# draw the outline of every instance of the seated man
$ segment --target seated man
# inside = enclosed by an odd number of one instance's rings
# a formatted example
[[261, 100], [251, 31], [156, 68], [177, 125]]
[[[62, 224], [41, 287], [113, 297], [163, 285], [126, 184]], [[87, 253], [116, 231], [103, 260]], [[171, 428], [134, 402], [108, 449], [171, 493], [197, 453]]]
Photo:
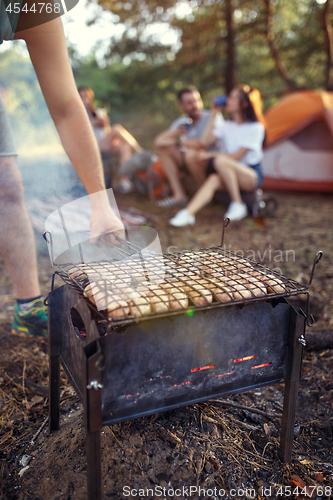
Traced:
[[[119, 156], [119, 161], [120, 165], [131, 158], [133, 153], [138, 153], [142, 151], [141, 147], [133, 136], [123, 127], [119, 124], [111, 125], [105, 109], [97, 108], [94, 102], [94, 93], [92, 89], [82, 85], [78, 90], [87, 112], [103, 159], [108, 158], [113, 155]], [[131, 183], [126, 176], [120, 176], [118, 186], [118, 190], [124, 192], [129, 192], [131, 189]]]
[[[200, 139], [207, 125], [210, 115], [210, 110], [203, 110], [203, 103], [199, 91], [193, 86], [187, 86], [178, 93], [179, 107], [183, 111], [184, 115], [175, 120], [168, 129], [157, 136], [154, 142], [154, 145], [161, 160], [166, 175], [170, 184], [173, 196], [160, 201], [158, 205], [162, 207], [175, 206], [185, 206], [187, 203], [187, 196], [180, 180], [179, 171], [181, 167], [185, 166], [196, 181], [198, 188], [202, 185], [206, 177], [206, 172], [207, 162], [200, 161], [199, 156], [197, 152], [202, 146]], [[224, 120], [220, 112], [216, 117], [214, 123], [215, 128], [219, 128]], [[220, 151], [220, 144], [217, 139], [216, 142], [209, 147], [210, 151]]]

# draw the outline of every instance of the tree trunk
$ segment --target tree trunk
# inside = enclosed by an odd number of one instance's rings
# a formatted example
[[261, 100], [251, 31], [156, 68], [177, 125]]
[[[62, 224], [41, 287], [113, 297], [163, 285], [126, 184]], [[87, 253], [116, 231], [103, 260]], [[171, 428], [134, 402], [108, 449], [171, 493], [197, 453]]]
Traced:
[[333, 90], [332, 73], [332, 62], [333, 42], [333, 38], [332, 27], [330, 23], [329, 13], [330, 5], [330, 0], [326, 0], [323, 10], [323, 27], [325, 32], [326, 50], [326, 71], [325, 84], [327, 90]]
[[235, 87], [236, 81], [236, 60], [235, 37], [235, 30], [233, 18], [233, 11], [232, 0], [226, 0], [226, 14], [227, 36], [226, 40], [227, 42], [227, 59], [225, 79], [226, 85], [226, 92], [228, 93]]
[[283, 65], [276, 46], [275, 43], [275, 39], [273, 31], [273, 25], [274, 7], [270, 0], [263, 0], [266, 6], [267, 10], [267, 14], [266, 35], [269, 46], [270, 47], [271, 55], [275, 63], [276, 67], [282, 78], [285, 82], [290, 90], [297, 90], [298, 86], [289, 78], [287, 73]]

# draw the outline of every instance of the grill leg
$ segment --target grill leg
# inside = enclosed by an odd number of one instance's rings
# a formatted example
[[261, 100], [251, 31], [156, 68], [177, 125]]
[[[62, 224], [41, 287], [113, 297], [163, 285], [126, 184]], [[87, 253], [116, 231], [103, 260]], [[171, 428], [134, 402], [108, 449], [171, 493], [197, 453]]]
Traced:
[[101, 457], [100, 434], [102, 426], [101, 403], [101, 394], [102, 390], [101, 379], [101, 370], [100, 366], [101, 360], [101, 355], [100, 346], [98, 340], [88, 344], [84, 350], [86, 355], [85, 372], [85, 383], [83, 403], [84, 407], [84, 418], [86, 434], [87, 477], [88, 500], [102, 500], [102, 490], [101, 485], [102, 481], [101, 472]]
[[48, 316], [48, 339], [49, 361], [49, 428], [50, 432], [54, 431], [59, 429], [60, 399], [60, 360], [62, 331], [62, 322], [61, 313], [63, 310], [62, 304], [63, 300], [64, 287], [62, 287], [52, 291], [49, 297]]
[[305, 314], [299, 309], [291, 308], [288, 347], [288, 354], [286, 372], [285, 386], [280, 443], [279, 458], [285, 463], [290, 463], [292, 456], [292, 449], [294, 434], [294, 429], [298, 392], [301, 370], [303, 348], [299, 340], [305, 331]]
[[49, 426], [50, 432], [57, 430], [59, 430], [59, 421], [60, 399], [60, 367], [59, 356], [50, 357], [49, 364]]
[[102, 500], [101, 481], [102, 483], [101, 470], [101, 458], [100, 435], [100, 431], [91, 433], [86, 429], [86, 447], [87, 469], [87, 480], [88, 500]]

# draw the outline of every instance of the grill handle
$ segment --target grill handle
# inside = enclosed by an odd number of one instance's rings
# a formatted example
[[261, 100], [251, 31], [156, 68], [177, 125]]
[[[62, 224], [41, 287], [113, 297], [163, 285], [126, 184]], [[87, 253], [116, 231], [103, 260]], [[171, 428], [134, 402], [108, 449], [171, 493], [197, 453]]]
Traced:
[[53, 248], [52, 235], [50, 231], [49, 230], [45, 230], [47, 231], [44, 231], [43, 236], [44, 240], [46, 241], [49, 247], [50, 251], [50, 257], [52, 266], [54, 266], [54, 261]]
[[[315, 320], [312, 314], [310, 314], [310, 296], [309, 292], [306, 292], [307, 298], [307, 307], [306, 318], [307, 326], [312, 328], [313, 324], [314, 326]], [[323, 256], [323, 252], [322, 251], [318, 251], [314, 259], [314, 260], [310, 277], [308, 287], [306, 288], [309, 288], [311, 284], [313, 279], [316, 266], [319, 262]]]
[[318, 251], [318, 253], [316, 255], [314, 260], [312, 269], [308, 286], [309, 288], [311, 284], [313, 279], [316, 265], [318, 264], [321, 259], [323, 255], [323, 253], [322, 251]]
[[229, 224], [230, 220], [229, 218], [225, 218], [223, 221], [222, 238], [221, 243], [221, 247], [223, 247], [224, 241], [224, 235], [225, 229]]

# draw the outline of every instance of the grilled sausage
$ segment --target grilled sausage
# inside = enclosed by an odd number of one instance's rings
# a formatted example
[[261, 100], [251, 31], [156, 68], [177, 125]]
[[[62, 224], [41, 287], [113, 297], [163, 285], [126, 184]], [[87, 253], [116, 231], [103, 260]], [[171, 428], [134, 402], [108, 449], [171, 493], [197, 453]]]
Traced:
[[122, 300], [126, 301], [130, 308], [130, 314], [136, 317], [140, 317], [151, 312], [150, 302], [136, 290], [132, 287], [128, 286], [117, 286], [112, 289], [118, 294], [119, 294]]
[[208, 280], [204, 280], [202, 281], [206, 284], [205, 285], [216, 298], [218, 300], [221, 302], [226, 302], [231, 301], [233, 297], [231, 289], [222, 284], [213, 282]]
[[69, 269], [68, 268], [67, 272], [71, 278], [75, 279], [79, 279], [83, 280], [87, 278], [87, 276], [84, 271], [80, 269], [77, 267], [73, 267]]
[[170, 309], [182, 309], [188, 307], [188, 298], [183, 288], [173, 283], [164, 282], [159, 285], [168, 292], [169, 304]]
[[107, 310], [108, 316], [109, 318], [116, 319], [123, 317], [129, 314], [130, 310], [128, 305], [120, 296], [112, 294], [111, 290], [106, 286], [105, 280], [98, 282], [92, 282], [87, 285], [84, 290], [84, 296], [88, 298], [92, 304], [93, 304], [100, 310]]
[[161, 313], [165, 312], [169, 310], [169, 296], [165, 289], [155, 284], [150, 283], [148, 284], [141, 284], [137, 287], [137, 291], [142, 295], [146, 297], [150, 302], [153, 311], [157, 313]]
[[200, 279], [196, 280], [187, 280], [183, 283], [179, 283], [180, 288], [186, 292], [189, 297], [190, 297], [194, 304], [199, 306], [203, 306], [213, 301], [213, 297], [211, 291], [205, 286], [205, 282]]
[[246, 274], [239, 274], [239, 280], [245, 285], [247, 289], [251, 291], [252, 294], [256, 297], [264, 296], [267, 292], [266, 287], [263, 283], [256, 278], [250, 275]]
[[267, 275], [264, 280], [267, 284], [267, 292], [270, 293], [280, 293], [285, 292], [285, 288], [283, 286], [283, 282], [279, 279], [273, 275]]

